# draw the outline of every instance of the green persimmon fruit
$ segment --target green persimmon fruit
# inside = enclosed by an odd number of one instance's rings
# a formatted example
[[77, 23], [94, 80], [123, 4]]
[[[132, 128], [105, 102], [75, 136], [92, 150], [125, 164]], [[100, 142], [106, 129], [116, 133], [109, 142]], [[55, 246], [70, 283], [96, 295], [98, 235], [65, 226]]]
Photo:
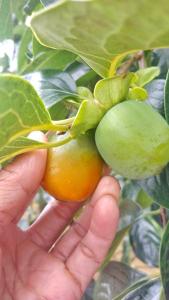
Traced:
[[118, 174], [130, 179], [142, 179], [159, 173], [169, 160], [169, 127], [164, 118], [149, 105], [144, 102], [131, 100], [129, 100], [116, 105], [112, 108], [104, 115], [97, 128], [95, 138], [97, 147], [101, 155], [107, 164]]

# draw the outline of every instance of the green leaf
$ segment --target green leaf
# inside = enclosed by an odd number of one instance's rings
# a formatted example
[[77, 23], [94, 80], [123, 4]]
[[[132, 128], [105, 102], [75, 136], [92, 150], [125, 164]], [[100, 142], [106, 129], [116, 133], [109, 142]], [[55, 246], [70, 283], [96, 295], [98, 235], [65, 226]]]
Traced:
[[39, 4], [40, 0], [27, 0], [27, 1], [24, 7], [24, 12], [29, 15], [31, 15], [33, 11], [37, 6]]
[[94, 96], [99, 102], [106, 110], [110, 108], [116, 104], [126, 99], [128, 93], [129, 87], [132, 81], [135, 76], [133, 73], [130, 73], [125, 76], [116, 76], [112, 78], [105, 79], [98, 81], [95, 87], [94, 92]]
[[27, 55], [28, 47], [30, 43], [32, 40], [32, 33], [29, 28], [27, 28], [24, 33], [21, 40], [19, 47], [17, 58], [18, 70], [18, 72], [22, 72], [20, 71], [25, 68], [28, 63], [28, 59]]
[[146, 219], [141, 219], [137, 221], [137, 222], [133, 224], [130, 234], [130, 239], [133, 250], [136, 256], [150, 267], [158, 267], [159, 265], [159, 253], [160, 245], [162, 230], [160, 226], [154, 220], [150, 221]]
[[104, 267], [108, 264], [117, 248], [120, 244], [123, 239], [130, 229], [132, 224], [137, 220], [137, 218], [141, 216], [142, 212], [142, 211], [139, 205], [131, 200], [129, 201], [125, 199], [122, 199], [122, 201], [120, 204], [120, 223], [119, 221], [118, 231], [114, 240], [105, 259], [102, 264], [100, 269], [103, 270]]
[[137, 85], [141, 87], [145, 86], [145, 85], [151, 81], [160, 74], [160, 70], [159, 67], [148, 67], [150, 68], [140, 69], [135, 73], [138, 79], [136, 82]]
[[34, 58], [23, 70], [22, 68], [22, 74], [30, 73], [36, 71], [51, 69], [58, 70], [63, 70], [75, 59], [75, 55], [66, 51], [58, 50], [51, 50], [43, 52], [42, 52], [38, 54]]
[[41, 2], [44, 6], [48, 6], [49, 5], [57, 2], [59, 0], [40, 0]]
[[160, 174], [156, 176], [150, 177], [144, 180], [138, 180], [137, 182], [149, 196], [153, 198], [153, 200], [159, 204], [160, 205], [166, 208], [169, 208], [169, 188], [168, 190], [169, 182], [169, 165], [167, 165]]
[[166, 298], [167, 299], [168, 299], [169, 291], [169, 223], [168, 223], [165, 229], [165, 230], [161, 244], [160, 259], [160, 265], [161, 277], [164, 290]]
[[160, 76], [159, 74], [158, 78], [163, 79], [165, 79], [169, 68], [169, 50], [168, 48], [166, 49], [156, 49], [151, 53], [153, 57], [151, 63], [151, 65], [156, 66], [158, 66], [160, 69]]
[[32, 85], [33, 85], [38, 92], [45, 104], [48, 108], [52, 107], [55, 103], [59, 102], [66, 98], [74, 98], [78, 97], [78, 95], [76, 89], [76, 85], [73, 79], [68, 73], [64, 72], [58, 72], [50, 70], [46, 70], [46, 71], [31, 73], [26, 75], [25, 78], [30, 81]]
[[4, 161], [4, 152], [7, 148], [16, 147], [15, 142], [18, 144], [19, 143], [18, 138], [22, 137], [32, 131], [37, 130], [46, 130], [55, 127], [51, 120], [50, 116], [45, 107], [43, 103], [29, 82], [17, 76], [5, 74], [0, 76], [0, 125], [1, 129], [0, 134], [0, 161]]
[[[52, 147], [56, 147], [64, 144], [68, 142], [72, 139], [70, 136], [67, 136], [67, 138], [61, 140], [61, 141], [54, 143], [56, 142], [46, 142], [46, 143], [35, 141], [37, 140], [32, 140], [30, 136], [30, 138], [28, 138], [24, 136], [20, 136], [10, 141], [2, 148], [0, 148], [0, 163], [5, 162], [10, 159], [19, 154], [20, 154], [37, 149], [43, 149], [41, 148], [47, 149]], [[51, 125], [51, 129], [52, 129], [56, 131], [58, 129], [53, 126], [53, 128]], [[48, 125], [49, 129], [50, 129], [50, 128]]]
[[139, 192], [136, 200], [139, 205], [143, 208], [147, 208], [150, 207], [153, 202], [153, 199], [146, 193], [145, 192], [142, 188]]
[[[164, 47], [169, 45], [168, 37], [169, 33], [168, 4], [168, 0], [157, 0], [154, 6], [154, 0], [145, 1], [123, 0], [96, 0], [94, 1], [62, 1], [53, 6], [34, 14], [31, 20], [31, 26], [37, 38], [45, 45], [54, 48], [67, 50], [77, 54], [83, 59], [98, 73], [104, 77], [108, 76], [114, 59], [119, 55], [140, 50]], [[157, 25], [160, 19], [160, 26]]]
[[[124, 300], [132, 300], [136, 299], [143, 300], [156, 300], [160, 298], [161, 288], [161, 283], [159, 278], [155, 279], [151, 279], [141, 285], [142, 286], [137, 288], [133, 291], [132, 291], [127, 295], [122, 299]], [[118, 300], [122, 300], [120, 299], [115, 299]]]
[[164, 105], [165, 117], [168, 123], [169, 123], [169, 71], [168, 71], [165, 84], [164, 100]]
[[12, 38], [13, 32], [12, 15], [12, 0], [0, 0], [0, 41], [3, 41], [4, 39], [8, 39]]
[[94, 289], [94, 300], [105, 300], [122, 299], [122, 296], [124, 296], [132, 289], [133, 285], [138, 286], [142, 284], [148, 280], [144, 273], [142, 273], [120, 262], [112, 261], [103, 269], [103, 270], [99, 276]]

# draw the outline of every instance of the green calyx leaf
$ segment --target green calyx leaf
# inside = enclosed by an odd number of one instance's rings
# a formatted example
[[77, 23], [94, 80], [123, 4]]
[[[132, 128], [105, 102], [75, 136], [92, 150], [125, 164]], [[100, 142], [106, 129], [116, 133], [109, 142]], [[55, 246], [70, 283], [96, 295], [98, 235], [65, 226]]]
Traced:
[[143, 88], [139, 87], [135, 86], [137, 87], [130, 88], [129, 91], [128, 95], [128, 99], [133, 100], [141, 100], [143, 101], [147, 99], [148, 98], [148, 94], [146, 90]]
[[70, 131], [73, 136], [75, 136], [79, 134], [84, 133], [88, 130], [97, 126], [97, 125], [103, 116], [105, 111], [103, 107], [99, 106], [99, 103], [96, 101], [84, 100], [81, 104], [77, 114], [74, 122]]
[[105, 79], [98, 81], [95, 87], [94, 92], [94, 98], [103, 106], [105, 110], [107, 110], [116, 104], [126, 99], [126, 97], [128, 93], [129, 87], [132, 81], [135, 76], [134, 73], [129, 73], [124, 77], [119, 75], [111, 78]]
[[140, 87], [142, 87], [146, 85], [146, 84], [150, 82], [160, 74], [160, 70], [159, 67], [150, 67], [148, 68], [140, 69], [135, 73], [137, 77], [136, 81], [135, 82], [136, 85]]
[[119, 75], [112, 78], [104, 79], [99, 81], [96, 85], [94, 91], [94, 98], [90, 91], [86, 88], [81, 88], [78, 90], [83, 97], [86, 96], [86, 100], [84, 100], [81, 104], [71, 129], [71, 134], [75, 135], [86, 132], [88, 130], [96, 127], [107, 110], [118, 103], [126, 99], [129, 89], [130, 85], [133, 80], [134, 74], [129, 72], [125, 77]]

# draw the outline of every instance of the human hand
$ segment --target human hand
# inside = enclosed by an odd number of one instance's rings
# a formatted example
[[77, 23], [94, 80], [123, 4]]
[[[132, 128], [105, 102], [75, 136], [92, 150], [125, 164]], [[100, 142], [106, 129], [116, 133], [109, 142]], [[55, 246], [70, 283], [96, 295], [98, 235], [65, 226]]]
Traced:
[[[22, 155], [0, 172], [0, 299], [7, 300], [80, 300], [83, 293], [106, 254], [110, 246], [115, 235], [119, 216], [117, 202], [119, 195], [119, 186], [114, 178], [107, 176], [102, 178], [95, 191], [90, 202], [85, 207], [80, 217], [76, 221], [72, 221], [73, 216], [80, 206], [80, 204], [74, 203], [63, 203], [55, 201], [48, 204], [45, 209], [33, 225], [24, 231], [18, 228], [17, 224], [28, 205], [38, 189], [45, 169], [46, 155], [46, 150], [38, 150], [38, 151]], [[43, 140], [43, 134], [36, 132], [36, 139]], [[71, 226], [65, 231], [66, 227], [71, 222]]]

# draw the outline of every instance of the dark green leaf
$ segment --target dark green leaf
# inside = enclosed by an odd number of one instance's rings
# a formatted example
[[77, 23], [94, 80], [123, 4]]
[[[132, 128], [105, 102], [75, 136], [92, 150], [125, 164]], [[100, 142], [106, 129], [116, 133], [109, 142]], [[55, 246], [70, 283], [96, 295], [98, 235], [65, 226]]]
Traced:
[[135, 220], [142, 214], [142, 210], [140, 206], [138, 204], [131, 200], [122, 199], [121, 203], [120, 204], [120, 221], [118, 229], [121, 230], [126, 227], [134, 223]]
[[12, 38], [13, 32], [12, 15], [12, 0], [0, 0], [0, 41], [3, 41], [4, 39], [8, 39]]
[[59, 0], [40, 0], [41, 2], [44, 6], [48, 6], [49, 5], [57, 2]]
[[161, 283], [159, 279], [152, 279], [147, 282], [140, 287], [131, 292], [126, 296], [122, 299], [125, 300], [160, 300], [161, 287]]
[[50, 50], [50, 51], [39, 53], [22, 71], [22, 74], [30, 73], [36, 71], [51, 69], [58, 70], [63, 70], [75, 59], [75, 55], [69, 52], [60, 50]]
[[[159, 253], [161, 237], [161, 227], [153, 220], [152, 224], [151, 222], [150, 222], [146, 219], [140, 219], [140, 220], [133, 224], [130, 234], [131, 245], [132, 245], [134, 251], [136, 256], [141, 260], [148, 265], [152, 267], [158, 267], [159, 265]], [[154, 222], [156, 226], [152, 226]]]
[[164, 90], [165, 80], [163, 79], [158, 79], [154, 80], [150, 83], [147, 86], [146, 84], [146, 89], [148, 93], [148, 98], [147, 102], [162, 115], [164, 116]]
[[25, 75], [25, 78], [31, 82], [31, 83], [35, 88], [38, 92], [41, 97], [48, 108], [53, 106], [56, 103], [66, 98], [70, 98], [78, 96], [76, 92], [76, 85], [73, 79], [68, 73], [64, 72], [55, 72], [51, 70], [41, 72], [37, 72]]
[[121, 197], [124, 199], [131, 200], [135, 201], [137, 198], [139, 192], [141, 188], [140, 189], [139, 183], [138, 185], [136, 181], [131, 181], [130, 183], [126, 183], [123, 187], [121, 193]]
[[93, 278], [92, 280], [88, 286], [82, 298], [80, 299], [83, 300], [93, 300], [93, 292], [95, 284], [95, 282]]
[[31, 14], [36, 7], [40, 2], [40, 0], [27, 0], [27, 1], [24, 7], [24, 11], [27, 15], [31, 15]]
[[160, 68], [160, 74], [158, 78], [160, 78], [165, 79], [169, 68], [169, 49], [155, 49], [152, 54], [153, 54], [153, 58], [151, 64], [155, 66], [159, 66]]
[[168, 300], [169, 298], [169, 223], [168, 223], [165, 229], [165, 230], [161, 244], [160, 259], [160, 264], [161, 276], [163, 285], [166, 298], [166, 300]]
[[94, 300], [106, 300], [121, 299], [123, 298], [119, 296], [121, 295], [125, 296], [125, 291], [129, 292], [133, 285], [138, 283], [140, 280], [140, 285], [142, 282], [142, 277], [143, 279], [143, 283], [146, 279], [144, 274], [120, 262], [111, 261], [101, 273], [96, 283], [94, 291]]
[[59, 102], [55, 104], [49, 108], [49, 112], [52, 120], [61, 120], [66, 119], [66, 118], [69, 114], [69, 112], [64, 101], [60, 102]]
[[160, 174], [156, 176], [150, 177], [144, 180], [141, 180], [137, 181], [137, 182], [149, 196], [153, 198], [153, 200], [157, 202], [159, 204], [164, 207], [169, 208], [169, 165], [167, 165]]
[[169, 71], [168, 71], [165, 84], [165, 91], [164, 98], [164, 102], [165, 116], [168, 123], [169, 123]]

